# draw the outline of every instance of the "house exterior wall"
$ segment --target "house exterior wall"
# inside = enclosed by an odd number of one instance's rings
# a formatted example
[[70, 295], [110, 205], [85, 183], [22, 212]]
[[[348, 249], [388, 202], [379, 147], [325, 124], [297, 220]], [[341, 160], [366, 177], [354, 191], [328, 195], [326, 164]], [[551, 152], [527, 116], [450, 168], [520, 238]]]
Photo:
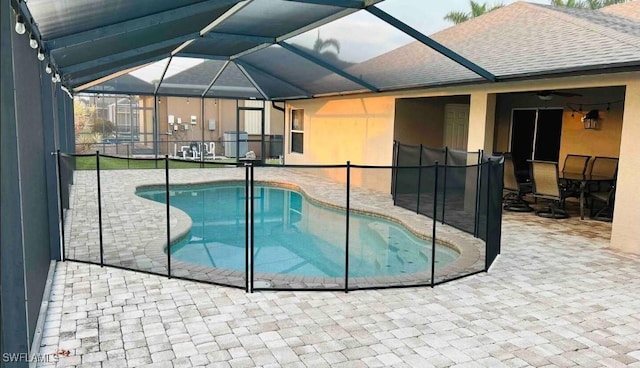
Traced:
[[[638, 83], [640, 72], [627, 72], [615, 74], [592, 75], [488, 84], [483, 84], [401, 92], [323, 98], [288, 102], [285, 159], [287, 164], [337, 164], [347, 162], [375, 165], [390, 165], [392, 161], [392, 144], [394, 137], [397, 98], [438, 97], [464, 95], [471, 95], [469, 141], [468, 149], [473, 150], [481, 148], [503, 151], [508, 150], [508, 126], [511, 114], [504, 114], [505, 107], [498, 103], [495, 94], [560, 89], [574, 89], [608, 87], [627, 87], [624, 115], [624, 125], [620, 123], [621, 110], [619, 106], [612, 105], [610, 112], [602, 111], [601, 130], [584, 131], [578, 116], [573, 119], [565, 117], [567, 122], [563, 128], [561, 160], [567, 152], [616, 156], [620, 153], [619, 191], [615, 202], [633, 207], [625, 210], [617, 206], [612, 235], [612, 247], [640, 253], [640, 246], [629, 246], [627, 239], [637, 239], [639, 235], [634, 227], [638, 216], [626, 216], [640, 207], [640, 198], [635, 190], [640, 182], [640, 178], [633, 172], [632, 165], [638, 165], [640, 154], [634, 153], [637, 148], [635, 141], [640, 134], [637, 129], [640, 116]], [[304, 153], [300, 154], [290, 152], [290, 108], [305, 108]], [[390, 179], [379, 178], [376, 189], [386, 190]], [[620, 135], [625, 135], [627, 143], [620, 146]], [[606, 101], [613, 101], [613, 96], [604, 94]], [[557, 105], [557, 101], [551, 101], [552, 105]], [[593, 96], [599, 102], [600, 96]]]
[[[370, 96], [362, 98], [326, 99], [302, 100], [287, 103], [287, 137], [290, 137], [290, 121], [292, 109], [304, 109], [304, 154], [291, 153], [290, 138], [286, 139], [288, 143], [285, 149], [285, 163], [290, 164], [345, 164], [350, 160], [352, 164], [371, 165], [390, 165], [392, 161], [393, 141], [393, 121], [395, 114], [395, 98], [391, 97]], [[351, 184], [390, 193], [391, 171], [390, 170], [354, 170]], [[324, 174], [337, 181], [346, 182], [343, 168], [338, 170], [326, 170]]]
[[[602, 88], [583, 90], [579, 92], [584, 96], [577, 98], [567, 98], [557, 97], [549, 101], [542, 101], [529, 94], [505, 94], [498, 97], [494, 150], [500, 152], [510, 152], [511, 111], [515, 108], [559, 108], [564, 109], [559, 161], [561, 167], [567, 154], [578, 154], [582, 155], [619, 157], [619, 153], [622, 124], [624, 110], [623, 103], [615, 103], [611, 105], [610, 111], [606, 111], [606, 105], [583, 105], [583, 113], [577, 112], [571, 117], [572, 112], [566, 105], [567, 101], [573, 105], [576, 101], [587, 103], [597, 103], [605, 101], [624, 101], [624, 87], [608, 87]], [[600, 111], [599, 129], [595, 130], [586, 130], [581, 120], [582, 115], [590, 109], [598, 107]], [[579, 103], [574, 105], [579, 109]]]
[[469, 96], [451, 96], [453, 97], [427, 98], [414, 98], [396, 99], [396, 105], [394, 123], [394, 140], [404, 144], [417, 145], [422, 144], [429, 147], [442, 147], [444, 140], [444, 131], [445, 109], [445, 104], [469, 104]]
[[620, 148], [620, 159], [616, 187], [616, 205], [614, 211], [614, 220], [612, 226], [611, 247], [620, 250], [640, 254], [640, 228], [638, 224], [640, 217], [640, 196], [637, 191], [640, 184], [640, 173], [638, 169], [640, 165], [640, 146], [638, 142], [640, 135], [640, 78], [636, 78], [627, 84], [625, 102], [625, 110]]

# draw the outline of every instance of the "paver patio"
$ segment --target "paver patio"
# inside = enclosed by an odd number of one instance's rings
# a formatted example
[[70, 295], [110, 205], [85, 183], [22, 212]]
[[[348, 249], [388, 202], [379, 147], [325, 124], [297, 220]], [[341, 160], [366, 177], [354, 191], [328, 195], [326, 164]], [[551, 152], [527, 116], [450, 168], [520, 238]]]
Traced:
[[224, 367], [282, 366], [293, 367], [527, 367], [640, 367], [640, 257], [606, 249], [611, 224], [573, 219], [561, 221], [543, 219], [527, 214], [508, 214], [504, 218], [502, 252], [490, 272], [444, 284], [433, 289], [427, 288], [350, 292], [264, 292], [249, 294], [233, 289], [72, 262], [58, 263], [40, 352], [45, 354], [68, 348], [71, 356], [61, 358], [56, 366], [107, 367], [185, 367], [189, 366]]

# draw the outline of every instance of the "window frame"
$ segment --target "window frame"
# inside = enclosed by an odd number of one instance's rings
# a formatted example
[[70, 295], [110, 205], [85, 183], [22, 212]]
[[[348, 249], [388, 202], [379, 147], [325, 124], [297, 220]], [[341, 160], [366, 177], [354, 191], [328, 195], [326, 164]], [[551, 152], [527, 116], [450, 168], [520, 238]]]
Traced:
[[[304, 109], [299, 108], [297, 109], [291, 109], [290, 116], [290, 136], [289, 153], [294, 154], [304, 154]], [[302, 140], [302, 148], [300, 152], [294, 151], [294, 147], [293, 140], [294, 134], [298, 134]], [[301, 119], [300, 121], [302, 129], [294, 129], [294, 114], [300, 114], [299, 118]]]

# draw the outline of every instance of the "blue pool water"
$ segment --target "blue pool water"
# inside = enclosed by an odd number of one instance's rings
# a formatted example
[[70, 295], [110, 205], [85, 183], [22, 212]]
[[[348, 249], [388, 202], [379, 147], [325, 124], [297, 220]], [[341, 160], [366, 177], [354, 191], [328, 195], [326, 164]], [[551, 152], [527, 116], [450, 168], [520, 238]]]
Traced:
[[[274, 273], [305, 276], [332, 277], [344, 277], [345, 261], [345, 212], [310, 203], [304, 196], [297, 192], [277, 187], [257, 186], [255, 190], [254, 241], [255, 252], [254, 267], [256, 273]], [[191, 217], [193, 225], [189, 235], [180, 243], [172, 245], [172, 257], [184, 262], [226, 269], [245, 271], [245, 187], [240, 184], [219, 184], [200, 187], [185, 187], [171, 190], [170, 202], [171, 206], [181, 209]], [[351, 214], [350, 218], [349, 255], [349, 276], [355, 277], [388, 276], [430, 271], [431, 242], [420, 239], [393, 222], [369, 216]], [[454, 261], [460, 254], [446, 246], [436, 246], [436, 269]], [[144, 189], [136, 192], [141, 197], [165, 203], [165, 190]]]

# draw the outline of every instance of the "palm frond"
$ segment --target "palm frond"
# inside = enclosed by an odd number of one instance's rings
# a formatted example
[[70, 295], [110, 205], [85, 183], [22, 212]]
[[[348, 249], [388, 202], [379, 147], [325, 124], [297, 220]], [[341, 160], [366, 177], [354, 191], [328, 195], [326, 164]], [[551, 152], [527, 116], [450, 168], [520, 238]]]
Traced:
[[477, 1], [470, 0], [471, 16], [472, 17], [476, 17], [486, 13], [487, 9], [487, 4], [485, 3], [479, 4], [481, 3], [475, 2]]
[[451, 22], [455, 24], [459, 24], [464, 22], [470, 19], [470, 15], [467, 13], [459, 11], [451, 11], [445, 15], [444, 19]]

